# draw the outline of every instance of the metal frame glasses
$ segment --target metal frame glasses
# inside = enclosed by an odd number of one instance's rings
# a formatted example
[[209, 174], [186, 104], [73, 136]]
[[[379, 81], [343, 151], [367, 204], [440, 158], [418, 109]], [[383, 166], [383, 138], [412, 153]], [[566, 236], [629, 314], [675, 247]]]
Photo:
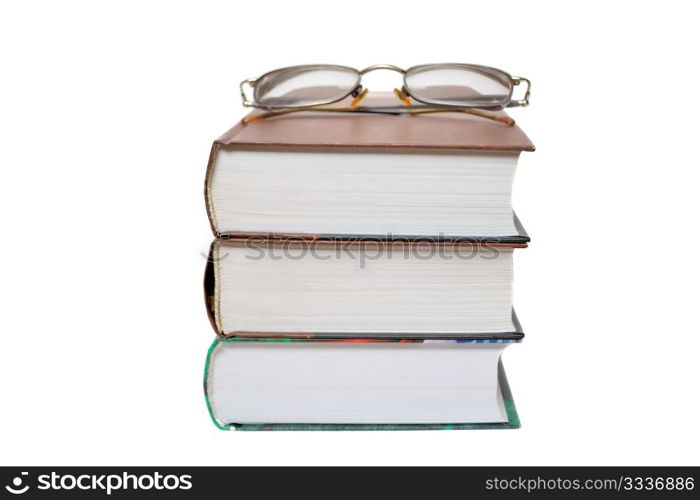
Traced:
[[[446, 63], [414, 66], [406, 70], [390, 64], [377, 64], [361, 70], [339, 65], [311, 65], [293, 66], [275, 70], [258, 77], [244, 80], [240, 85], [240, 92], [244, 107], [262, 108], [265, 112], [248, 116], [243, 122], [247, 123], [264, 118], [302, 111], [379, 113], [384, 114], [422, 114], [448, 112], [466, 113], [512, 125], [514, 121], [505, 115], [487, 112], [507, 108], [529, 105], [531, 81], [523, 77], [513, 76], [501, 70], [485, 66], [469, 64]], [[390, 70], [403, 75], [403, 87], [392, 90], [400, 102], [400, 105], [358, 106], [369, 90], [362, 86], [362, 76], [376, 70]], [[514, 88], [522, 83], [527, 84], [523, 96], [517, 100], [513, 98]], [[351, 97], [352, 101], [345, 107], [336, 104]], [[247, 97], [246, 86], [253, 90], [252, 98]]]

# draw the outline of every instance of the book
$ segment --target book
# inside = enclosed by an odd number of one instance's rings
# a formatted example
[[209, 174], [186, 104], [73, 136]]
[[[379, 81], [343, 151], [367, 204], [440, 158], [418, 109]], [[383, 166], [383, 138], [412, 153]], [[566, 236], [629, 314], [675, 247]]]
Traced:
[[237, 125], [214, 142], [210, 154], [205, 185], [206, 204], [211, 226], [216, 237], [224, 238], [255, 234], [271, 237], [293, 235], [313, 239], [371, 236], [383, 239], [429, 237], [440, 240], [463, 237], [496, 238], [505, 242], [527, 242], [529, 238], [521, 232], [512, 210], [511, 193], [516, 165], [521, 151], [534, 151], [534, 146], [519, 127], [459, 113], [416, 116], [391, 116], [376, 114], [328, 113], [301, 112]]
[[523, 335], [513, 315], [512, 285], [514, 244], [496, 243], [481, 245], [452, 243], [342, 241], [338, 242], [252, 239], [241, 240], [216, 240], [212, 243], [205, 273], [205, 300], [214, 330], [222, 337], [346, 338], [351, 337], [392, 338], [490, 338], [495, 334], [518, 338]]
[[444, 341], [414, 340], [379, 341], [373, 339], [333, 340], [231, 339], [216, 339], [208, 351], [204, 376], [205, 397], [210, 416], [218, 428], [230, 430], [373, 430], [517, 428], [520, 424], [515, 406], [501, 362], [501, 352], [515, 340], [494, 338], [489, 340], [466, 339]]

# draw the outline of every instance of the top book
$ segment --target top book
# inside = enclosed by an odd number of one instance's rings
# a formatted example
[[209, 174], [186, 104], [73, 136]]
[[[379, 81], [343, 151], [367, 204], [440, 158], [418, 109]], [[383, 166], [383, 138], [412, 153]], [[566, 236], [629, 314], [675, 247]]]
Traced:
[[459, 113], [445, 113], [437, 115], [400, 115], [301, 112], [292, 114], [239, 123], [214, 142], [210, 156], [205, 185], [207, 209], [213, 232], [221, 238], [261, 235], [268, 237], [299, 236], [312, 239], [369, 237], [387, 239], [424, 237], [442, 239], [467, 238], [494, 238], [498, 240], [520, 242], [528, 240], [511, 211], [511, 191], [516, 164], [521, 151], [534, 151], [534, 146], [518, 126]]

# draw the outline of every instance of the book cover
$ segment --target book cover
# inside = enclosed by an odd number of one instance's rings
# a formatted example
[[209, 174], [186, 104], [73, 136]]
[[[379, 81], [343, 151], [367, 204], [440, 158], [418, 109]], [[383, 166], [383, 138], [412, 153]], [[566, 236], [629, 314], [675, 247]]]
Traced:
[[[435, 342], [427, 339], [384, 339], [366, 338], [344, 339], [238, 338], [216, 338], [208, 350], [205, 363], [203, 384], [206, 405], [210, 417], [215, 426], [222, 430], [261, 431], [342, 431], [433, 430], [474, 430], [497, 429], [516, 429], [520, 427], [520, 421], [502, 362], [498, 362], [498, 383], [508, 421], [492, 423], [470, 423], [408, 424], [329, 424], [279, 423], [241, 424], [233, 422], [220, 422], [214, 414], [209, 394], [208, 382], [212, 356], [217, 346], [223, 342], [347, 342], [360, 343], [391, 342], [406, 343]], [[460, 343], [504, 343], [519, 342], [520, 340], [509, 338], [498, 338], [484, 339], [467, 338], [449, 341]]]
[[[222, 240], [214, 240], [210, 247], [204, 274], [203, 287], [205, 307], [213, 329], [218, 336], [225, 338], [235, 337], [240, 338], [273, 338], [329, 339], [356, 338], [359, 334], [338, 332], [327, 333], [321, 332], [280, 332], [274, 333], [267, 331], [247, 331], [225, 332], [222, 327], [217, 321], [217, 286], [220, 282], [216, 280], [217, 271], [216, 266], [220, 264], [215, 251], [222, 244]], [[468, 334], [468, 338], [478, 339], [507, 338], [517, 340], [522, 339], [524, 335], [516, 314], [513, 309], [512, 316], [513, 329], [496, 333], [485, 333], [481, 334], [474, 332]], [[429, 338], [425, 333], [382, 334], [367, 334], [363, 336], [375, 339], [386, 339], [390, 340], [395, 338], [414, 339]], [[289, 243], [288, 239], [277, 241], [263, 238], [260, 243], [267, 245], [281, 245]], [[430, 334], [429, 339], [453, 339], [461, 337], [452, 333], [444, 335]], [[382, 242], [378, 244], [399, 246], [404, 245], [418, 245], [420, 242], [412, 242], [401, 241], [397, 242]], [[526, 246], [526, 244], [493, 243], [493, 247], [516, 248]], [[226, 245], [243, 246], [246, 239], [225, 239]], [[331, 241], [325, 242], [321, 241], [313, 244], [344, 244], [348, 241], [335, 242]], [[359, 245], [367, 242], [356, 241], [350, 243]], [[311, 244], [301, 241], [294, 244]], [[443, 242], [444, 245], [453, 245], [454, 243]], [[462, 243], [466, 245], [474, 245], [471, 243]]]
[[[376, 114], [321, 113], [301, 112], [247, 123], [240, 122], [214, 142], [210, 153], [205, 181], [205, 201], [212, 231], [216, 237], [249, 236], [249, 232], [232, 232], [228, 230], [218, 231], [212, 192], [213, 171], [219, 152], [223, 150], [274, 151], [304, 151], [379, 152], [486, 152], [517, 153], [534, 150], [534, 145], [517, 125], [509, 126], [502, 123], [463, 114], [443, 114], [439, 116], [399, 116]], [[333, 234], [291, 234], [295, 236], [314, 239], [323, 238], [334, 238]], [[518, 234], [504, 241], [515, 242], [528, 241], [527, 235], [520, 233], [521, 227], [517, 227]], [[275, 236], [290, 236], [286, 233]], [[261, 111], [253, 111], [253, 116]]]

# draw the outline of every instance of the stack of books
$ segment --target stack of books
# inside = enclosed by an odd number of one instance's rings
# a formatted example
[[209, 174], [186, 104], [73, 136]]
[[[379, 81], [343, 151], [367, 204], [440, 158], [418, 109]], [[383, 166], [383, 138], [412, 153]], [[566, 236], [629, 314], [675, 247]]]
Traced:
[[240, 123], [214, 142], [210, 155], [205, 186], [207, 210], [214, 235], [205, 275], [205, 300], [211, 323], [218, 336], [207, 355], [204, 384], [207, 404], [212, 420], [222, 429], [340, 429], [515, 428], [520, 424], [500, 359], [504, 349], [524, 337], [512, 305], [513, 251], [527, 246], [529, 238], [512, 209], [511, 189], [519, 154], [535, 148], [519, 127], [456, 112], [425, 116], [304, 112]]

